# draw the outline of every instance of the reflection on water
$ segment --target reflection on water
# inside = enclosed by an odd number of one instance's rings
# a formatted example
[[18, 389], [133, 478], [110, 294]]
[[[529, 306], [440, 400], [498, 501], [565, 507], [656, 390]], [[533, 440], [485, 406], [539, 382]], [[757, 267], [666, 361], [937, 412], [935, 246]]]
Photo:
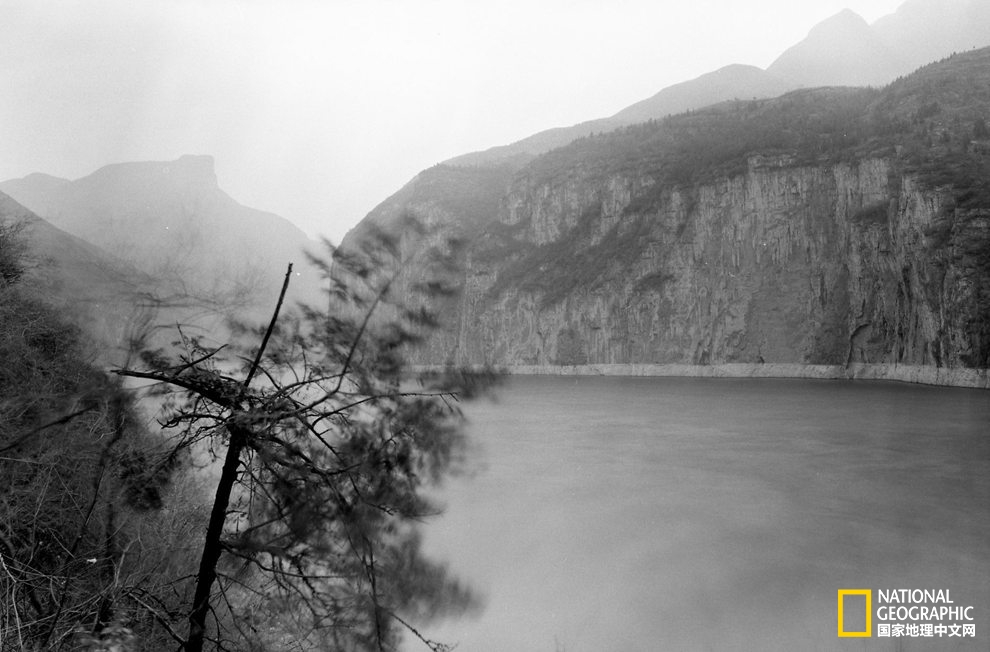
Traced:
[[[478, 447], [478, 473], [447, 484], [442, 493], [447, 513], [427, 527], [427, 548], [486, 596], [486, 607], [478, 618], [426, 627], [432, 637], [458, 644], [461, 652], [659, 650], [987, 650], [990, 635], [990, 393], [874, 382], [708, 379], [518, 378], [500, 391], [499, 402], [470, 405], [471, 434]], [[836, 635], [836, 591], [842, 588], [949, 588], [955, 602], [975, 606], [977, 639], [839, 639]]]

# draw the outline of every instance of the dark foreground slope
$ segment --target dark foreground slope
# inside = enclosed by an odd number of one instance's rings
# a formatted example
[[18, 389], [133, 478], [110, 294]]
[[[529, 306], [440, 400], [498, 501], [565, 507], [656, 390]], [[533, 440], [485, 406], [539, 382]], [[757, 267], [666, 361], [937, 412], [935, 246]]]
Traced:
[[[917, 377], [945, 379], [944, 369], [986, 369], [990, 362], [990, 140], [990, 49], [953, 56], [880, 89], [825, 88], [797, 91], [773, 100], [729, 103], [580, 140], [535, 159], [506, 181], [494, 215], [433, 215], [455, 230], [472, 223], [461, 301], [448, 315], [449, 331], [422, 352], [422, 361], [536, 366], [623, 364], [721, 365], [730, 363], [900, 367], [932, 371]], [[429, 210], [428, 196], [402, 205], [413, 210]]]

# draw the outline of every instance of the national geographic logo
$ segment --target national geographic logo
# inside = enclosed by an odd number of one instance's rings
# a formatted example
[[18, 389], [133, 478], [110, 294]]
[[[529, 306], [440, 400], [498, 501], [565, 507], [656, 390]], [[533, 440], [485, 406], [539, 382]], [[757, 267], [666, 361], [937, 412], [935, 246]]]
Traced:
[[[839, 589], [838, 593], [837, 614], [839, 637], [872, 637], [871, 618], [872, 591], [868, 589]], [[864, 614], [864, 623], [861, 630], [857, 627], [858, 623], [851, 625], [858, 628], [851, 631], [846, 630], [846, 596], [863, 596], [865, 600], [865, 609], [857, 610], [854, 604], [850, 605], [851, 609], [851, 620], [858, 620], [858, 614]], [[851, 603], [857, 602], [859, 600], [850, 600]]]
[[876, 589], [876, 601], [873, 589], [839, 589], [837, 595], [837, 637], [872, 637], [874, 616], [876, 621], [876, 637], [963, 638], [975, 638], [976, 633], [972, 606], [964, 606], [955, 604], [948, 589]]

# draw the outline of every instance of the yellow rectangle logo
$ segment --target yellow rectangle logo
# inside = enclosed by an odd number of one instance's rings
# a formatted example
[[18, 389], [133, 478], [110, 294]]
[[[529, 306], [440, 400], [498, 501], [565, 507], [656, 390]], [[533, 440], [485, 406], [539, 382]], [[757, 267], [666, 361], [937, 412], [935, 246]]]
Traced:
[[[872, 637], [871, 616], [871, 611], [872, 593], [871, 589], [838, 589], [837, 607], [838, 637]], [[844, 627], [844, 597], [848, 595], [861, 595], [865, 596], [865, 631], [846, 631]]]

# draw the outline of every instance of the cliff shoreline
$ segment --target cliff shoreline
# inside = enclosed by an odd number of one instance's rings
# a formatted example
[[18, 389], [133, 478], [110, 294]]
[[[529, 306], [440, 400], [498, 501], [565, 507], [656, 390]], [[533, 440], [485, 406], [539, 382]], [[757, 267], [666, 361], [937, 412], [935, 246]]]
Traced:
[[[916, 365], [892, 365], [855, 363], [848, 365], [814, 365], [787, 363], [735, 363], [708, 365], [668, 364], [595, 364], [573, 365], [505, 365], [497, 368], [508, 375], [599, 376], [725, 378], [782, 378], [848, 380], [884, 380], [929, 385], [967, 388], [990, 389], [990, 370], [965, 368], [944, 368]], [[435, 365], [422, 365], [420, 370], [441, 369]]]

